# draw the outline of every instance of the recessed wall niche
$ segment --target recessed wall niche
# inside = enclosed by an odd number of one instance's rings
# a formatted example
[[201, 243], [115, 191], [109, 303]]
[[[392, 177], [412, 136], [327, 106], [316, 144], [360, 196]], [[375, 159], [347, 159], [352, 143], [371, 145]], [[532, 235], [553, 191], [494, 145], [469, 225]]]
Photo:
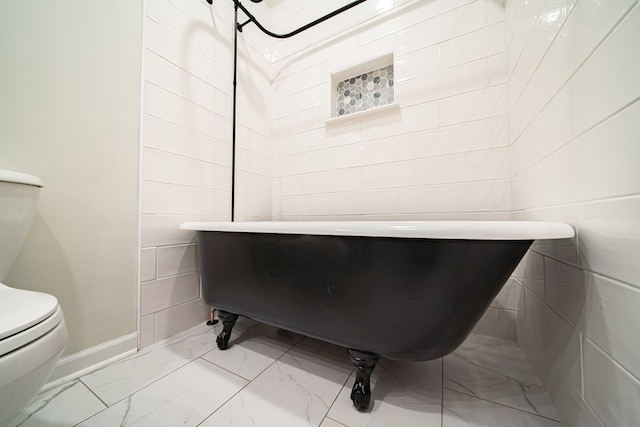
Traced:
[[331, 118], [324, 123], [328, 124], [339, 121], [355, 119], [368, 114], [398, 107], [395, 97], [394, 82], [394, 59], [392, 52], [331, 74]]

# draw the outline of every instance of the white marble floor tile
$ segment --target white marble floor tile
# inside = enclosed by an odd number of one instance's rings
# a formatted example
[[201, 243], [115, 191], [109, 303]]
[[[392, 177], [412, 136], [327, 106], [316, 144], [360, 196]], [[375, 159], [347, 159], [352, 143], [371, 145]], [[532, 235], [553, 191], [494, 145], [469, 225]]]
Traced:
[[246, 385], [247, 381], [202, 359], [197, 359], [103, 411], [79, 425], [104, 427], [119, 426], [147, 426], [152, 427], [197, 426], [210, 414], [222, 405]]
[[[82, 381], [107, 404], [111, 405], [141, 389], [216, 347], [215, 338], [222, 330], [222, 324], [218, 324], [213, 327], [203, 324], [177, 335], [168, 341], [150, 346], [133, 356], [81, 377]], [[233, 332], [232, 337], [236, 338], [256, 323], [248, 319], [239, 323]]]
[[80, 381], [76, 380], [71, 382], [38, 394], [13, 422], [10, 427], [70, 426], [74, 426], [106, 408], [104, 404]]
[[471, 335], [459, 349], [444, 358], [444, 387], [449, 389], [549, 418], [557, 419], [557, 415], [550, 400], [536, 378], [532, 369], [521, 351], [514, 343], [496, 338]]
[[327, 417], [322, 422], [319, 427], [348, 427], [338, 422]]
[[318, 351], [307, 346], [297, 345], [263, 372], [250, 384], [204, 422], [201, 427], [238, 426], [260, 426], [264, 427], [297, 426], [318, 426], [326, 414], [352, 370], [350, 362], [344, 357], [327, 352]]
[[371, 378], [372, 392], [372, 399], [370, 411], [362, 413], [357, 411], [350, 400], [350, 395], [355, 377], [355, 373], [350, 377], [328, 414], [328, 417], [350, 427], [371, 426], [406, 426], [441, 427], [442, 371], [442, 359], [424, 362], [396, 362], [382, 359], [375, 368]]
[[443, 420], [442, 427], [494, 427], [498, 426], [519, 427], [560, 427], [560, 423], [554, 420], [538, 416], [522, 411], [477, 398], [464, 394], [444, 389], [443, 412]]
[[203, 358], [244, 378], [251, 381], [304, 337], [300, 335], [281, 331], [274, 327], [264, 324], [260, 324], [230, 341], [229, 347], [223, 352], [216, 347], [204, 355]]

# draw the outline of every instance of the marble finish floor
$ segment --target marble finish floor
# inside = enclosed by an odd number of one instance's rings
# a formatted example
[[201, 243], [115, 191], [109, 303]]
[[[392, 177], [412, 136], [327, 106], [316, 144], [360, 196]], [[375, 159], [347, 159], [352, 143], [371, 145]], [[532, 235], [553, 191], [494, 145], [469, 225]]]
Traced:
[[476, 335], [471, 335], [460, 348], [446, 358], [425, 362], [397, 362], [381, 359], [372, 376], [372, 409], [366, 413], [357, 413], [349, 398], [355, 372], [343, 348], [291, 333], [284, 334], [272, 327], [241, 318], [235, 328], [229, 350], [219, 351], [214, 343], [221, 326], [197, 326], [163, 343], [155, 344], [130, 357], [38, 395], [16, 420], [13, 426], [172, 426], [319, 426], [324, 427], [395, 426], [448, 427], [469, 426], [560, 426], [554, 409], [518, 347], [508, 341]]

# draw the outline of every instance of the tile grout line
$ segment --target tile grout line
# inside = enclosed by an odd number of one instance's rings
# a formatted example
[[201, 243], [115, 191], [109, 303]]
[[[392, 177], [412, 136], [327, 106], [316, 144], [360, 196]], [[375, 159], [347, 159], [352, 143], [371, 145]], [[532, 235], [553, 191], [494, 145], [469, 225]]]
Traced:
[[444, 357], [442, 357], [441, 360], [441, 409], [441, 427], [444, 427], [444, 388], [445, 390], [444, 383]]

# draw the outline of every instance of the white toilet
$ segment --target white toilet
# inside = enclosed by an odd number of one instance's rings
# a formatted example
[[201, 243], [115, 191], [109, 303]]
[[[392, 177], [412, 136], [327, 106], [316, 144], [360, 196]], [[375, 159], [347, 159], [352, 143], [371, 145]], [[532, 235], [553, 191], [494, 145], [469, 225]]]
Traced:
[[3, 283], [15, 262], [30, 226], [36, 210], [38, 196], [42, 183], [39, 177], [0, 169], [0, 426], [6, 426], [25, 407], [46, 381], [62, 353], [67, 341], [67, 331], [62, 311], [55, 297], [44, 293], [13, 288]]

